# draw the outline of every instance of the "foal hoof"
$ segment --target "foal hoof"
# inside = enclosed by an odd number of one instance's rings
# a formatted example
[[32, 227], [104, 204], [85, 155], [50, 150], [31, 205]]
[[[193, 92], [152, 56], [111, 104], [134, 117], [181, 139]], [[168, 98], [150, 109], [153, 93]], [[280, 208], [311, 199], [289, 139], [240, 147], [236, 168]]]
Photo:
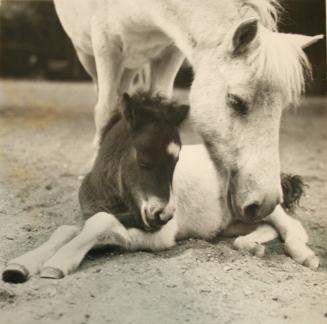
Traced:
[[236, 238], [233, 243], [233, 247], [237, 250], [241, 251], [248, 252], [257, 257], [262, 258], [265, 256], [265, 246], [259, 243], [251, 241], [250, 241], [245, 237], [241, 236], [237, 238]]
[[29, 272], [24, 266], [17, 264], [8, 264], [5, 270], [3, 271], [2, 276], [3, 281], [11, 283], [22, 283], [28, 280], [29, 276]]
[[64, 278], [65, 275], [64, 274], [60, 269], [50, 267], [46, 267], [42, 269], [40, 275], [41, 278], [56, 279], [60, 279]]
[[318, 257], [314, 255], [313, 255], [309, 257], [303, 262], [303, 264], [304, 266], [309, 268], [314, 271], [316, 271], [319, 267], [320, 261]]

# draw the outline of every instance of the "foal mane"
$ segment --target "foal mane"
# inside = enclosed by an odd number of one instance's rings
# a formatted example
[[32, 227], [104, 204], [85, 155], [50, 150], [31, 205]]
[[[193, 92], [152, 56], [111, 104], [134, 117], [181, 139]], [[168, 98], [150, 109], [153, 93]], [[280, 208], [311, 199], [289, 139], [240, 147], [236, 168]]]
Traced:
[[158, 94], [153, 96], [148, 92], [140, 92], [130, 97], [128, 101], [124, 103], [120, 100], [107, 124], [103, 129], [101, 135], [100, 146], [103, 141], [107, 133], [119, 122], [123, 119], [123, 118], [119, 105], [126, 104], [133, 108], [134, 113], [136, 118], [140, 121], [144, 123], [151, 122], [161, 122], [167, 124], [175, 124], [173, 118], [173, 113], [177, 110], [180, 105], [175, 101], [169, 100], [162, 96]]
[[287, 103], [292, 103], [297, 104], [301, 95], [305, 90], [305, 80], [311, 78], [311, 68], [307, 58], [302, 49], [296, 44], [291, 42], [289, 38], [283, 36], [277, 32], [277, 28], [279, 12], [282, 10], [278, 0], [242, 0], [242, 8], [254, 10], [257, 13], [262, 25], [259, 31], [259, 46], [249, 55], [249, 65], [251, 65], [256, 69], [255, 78], [267, 80], [269, 84], [285, 91], [286, 99]]
[[169, 100], [161, 95], [157, 94], [153, 96], [148, 92], [139, 92], [131, 97], [128, 104], [130, 105], [135, 113], [135, 117], [140, 120], [146, 122], [161, 122], [167, 124], [175, 124], [173, 118], [175, 113], [181, 105], [175, 101]]

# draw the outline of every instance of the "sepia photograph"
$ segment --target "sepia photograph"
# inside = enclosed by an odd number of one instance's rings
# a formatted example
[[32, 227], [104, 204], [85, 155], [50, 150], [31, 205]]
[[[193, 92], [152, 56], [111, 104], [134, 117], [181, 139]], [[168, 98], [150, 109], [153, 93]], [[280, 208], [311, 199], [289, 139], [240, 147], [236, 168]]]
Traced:
[[326, 44], [327, 14], [326, 0], [0, 0], [0, 324], [280, 324], [327, 324], [327, 48]]

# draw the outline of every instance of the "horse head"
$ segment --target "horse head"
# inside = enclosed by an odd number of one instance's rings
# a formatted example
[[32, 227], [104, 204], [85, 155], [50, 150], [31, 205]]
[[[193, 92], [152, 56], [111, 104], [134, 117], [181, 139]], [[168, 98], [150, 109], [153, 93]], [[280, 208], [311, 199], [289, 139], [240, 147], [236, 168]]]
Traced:
[[269, 30], [262, 25], [256, 17], [250, 17], [237, 23], [217, 46], [198, 49], [193, 61], [195, 76], [190, 95], [191, 111], [191, 118], [202, 137], [219, 172], [224, 174], [226, 181], [226, 201], [232, 214], [245, 222], [256, 222], [271, 213], [277, 204], [282, 203], [282, 192], [280, 180], [279, 134], [282, 111], [288, 106], [297, 102], [304, 89], [306, 75], [310, 75], [310, 66], [302, 49], [316, 41], [322, 36], [312, 37], [280, 33]]

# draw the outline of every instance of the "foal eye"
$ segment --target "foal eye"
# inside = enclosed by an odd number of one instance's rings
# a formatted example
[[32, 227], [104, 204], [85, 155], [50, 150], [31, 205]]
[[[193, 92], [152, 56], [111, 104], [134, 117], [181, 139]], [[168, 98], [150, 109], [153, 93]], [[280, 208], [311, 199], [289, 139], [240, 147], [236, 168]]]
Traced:
[[228, 103], [236, 112], [242, 116], [246, 115], [247, 114], [249, 110], [249, 106], [247, 102], [238, 96], [233, 94], [228, 94]]
[[150, 163], [140, 162], [142, 163], [139, 163], [140, 168], [145, 169], [150, 169], [154, 166]]

